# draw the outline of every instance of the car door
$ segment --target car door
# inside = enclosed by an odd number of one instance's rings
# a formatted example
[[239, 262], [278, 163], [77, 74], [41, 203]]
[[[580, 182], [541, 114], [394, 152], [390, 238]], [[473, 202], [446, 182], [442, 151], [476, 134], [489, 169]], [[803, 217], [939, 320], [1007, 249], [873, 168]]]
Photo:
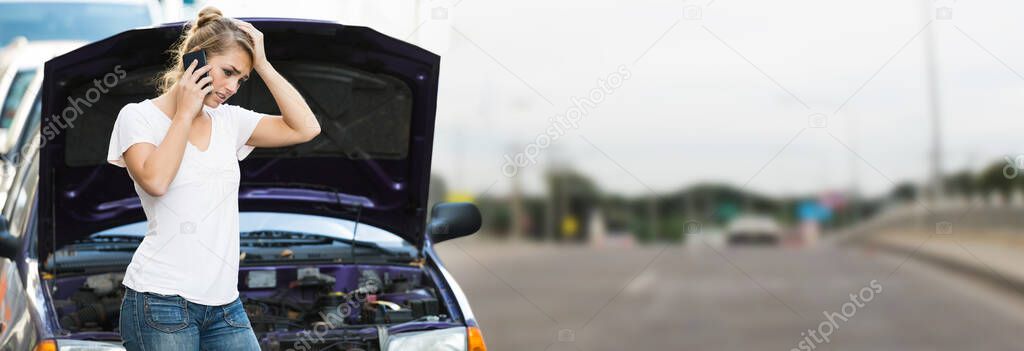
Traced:
[[[30, 318], [28, 294], [17, 261], [24, 259], [24, 249], [21, 254], [14, 259], [0, 257], [0, 318], [0, 350], [21, 350], [28, 349], [34, 344], [37, 335], [34, 324]], [[34, 152], [19, 168], [4, 205], [2, 215], [8, 226], [9, 233], [16, 238], [23, 238], [27, 236], [38, 183], [38, 158]]]

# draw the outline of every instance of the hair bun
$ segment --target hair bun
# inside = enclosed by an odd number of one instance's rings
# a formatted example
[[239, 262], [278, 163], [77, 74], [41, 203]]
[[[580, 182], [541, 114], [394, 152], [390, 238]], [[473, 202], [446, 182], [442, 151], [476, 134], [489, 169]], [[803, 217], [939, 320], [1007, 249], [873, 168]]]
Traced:
[[215, 7], [211, 6], [208, 6], [201, 9], [197, 15], [197, 18], [193, 30], [201, 28], [210, 23], [215, 22], [221, 19], [223, 15], [221, 11]]

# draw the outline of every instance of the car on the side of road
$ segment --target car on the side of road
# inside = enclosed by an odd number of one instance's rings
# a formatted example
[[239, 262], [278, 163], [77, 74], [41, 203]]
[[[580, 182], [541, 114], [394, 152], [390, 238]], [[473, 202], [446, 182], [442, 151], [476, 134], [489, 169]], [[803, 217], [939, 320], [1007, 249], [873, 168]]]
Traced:
[[772, 217], [757, 215], [743, 215], [734, 219], [728, 224], [726, 234], [726, 240], [729, 245], [758, 244], [772, 245], [779, 244], [782, 240], [782, 230], [779, 224]]
[[58, 41], [36, 42], [20, 41], [0, 53], [0, 61], [4, 62], [0, 74], [0, 203], [4, 202], [20, 162], [28, 156], [26, 147], [30, 141], [27, 136], [38, 130], [41, 117], [41, 89], [43, 78], [43, 64], [48, 60], [85, 44], [85, 42], [69, 41]]
[[[245, 18], [265, 34], [269, 61], [303, 94], [319, 120], [323, 133], [308, 143], [282, 148], [258, 148], [239, 165], [240, 242], [238, 289], [263, 350], [486, 350], [480, 329], [466, 298], [433, 249], [434, 244], [475, 233], [481, 225], [480, 211], [472, 203], [443, 203], [427, 208], [440, 59], [431, 52], [367, 28], [320, 21]], [[121, 350], [117, 316], [124, 290], [120, 282], [133, 253], [146, 235], [146, 217], [127, 171], [106, 163], [106, 151], [114, 120], [124, 105], [157, 95], [152, 82], [167, 62], [166, 50], [181, 35], [182, 23], [131, 30], [79, 48], [46, 63], [42, 93], [41, 120], [28, 160], [18, 169], [0, 227], [0, 278], [6, 289], [0, 309], [0, 340], [16, 349], [59, 350]], [[254, 75], [227, 103], [270, 114], [279, 112], [265, 85]], [[88, 106], [73, 107], [71, 101], [89, 96]], [[110, 76], [101, 94], [89, 92]]]
[[89, 42], [99, 40], [131, 28], [150, 26], [161, 22], [162, 12], [158, 1], [154, 0], [0, 0], [0, 47], [7, 45], [19, 37], [26, 38], [29, 42], [42, 41], [82, 41]]
[[17, 141], [17, 137], [27, 124], [27, 118], [35, 103], [41, 98], [39, 94], [43, 80], [43, 66], [46, 61], [84, 45], [85, 41], [43, 41], [41, 42], [20, 42], [0, 53], [0, 60], [5, 61], [5, 68], [0, 75], [0, 153], [10, 150]]

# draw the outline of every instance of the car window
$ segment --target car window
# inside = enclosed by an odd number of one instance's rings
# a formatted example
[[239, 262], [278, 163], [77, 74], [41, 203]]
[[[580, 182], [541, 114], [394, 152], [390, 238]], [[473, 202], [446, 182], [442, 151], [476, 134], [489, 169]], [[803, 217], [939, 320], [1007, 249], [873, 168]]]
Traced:
[[25, 227], [29, 220], [31, 209], [35, 199], [38, 182], [38, 157], [32, 157], [30, 163], [19, 168], [19, 173], [16, 177], [15, 182], [8, 195], [8, 200], [3, 213], [8, 216], [10, 234], [16, 237], [20, 237], [25, 230]]
[[26, 121], [17, 138], [11, 150], [8, 151], [7, 160], [16, 164], [21, 162], [21, 158], [30, 155], [21, 155], [22, 150], [28, 143], [32, 141], [30, 137], [38, 132], [40, 124], [41, 114], [41, 95], [37, 95], [31, 110], [28, 115]]
[[17, 111], [19, 105], [29, 86], [36, 74], [36, 69], [18, 71], [14, 77], [8, 92], [3, 101], [3, 106], [0, 110], [0, 128], [9, 128]]
[[67, 1], [33, 2], [0, 2], [0, 46], [7, 44], [16, 36], [25, 36], [29, 41], [46, 40], [76, 40], [95, 41], [131, 28], [150, 25], [152, 21], [148, 6], [144, 3], [103, 3]]

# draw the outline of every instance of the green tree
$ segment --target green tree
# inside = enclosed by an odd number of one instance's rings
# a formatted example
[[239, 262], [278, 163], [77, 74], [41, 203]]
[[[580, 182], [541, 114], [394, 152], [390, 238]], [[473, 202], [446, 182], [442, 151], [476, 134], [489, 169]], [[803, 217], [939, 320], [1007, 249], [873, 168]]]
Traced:
[[997, 192], [1001, 194], [1008, 199], [1014, 188], [1021, 188], [1024, 177], [1024, 170], [1015, 169], [1017, 170], [1006, 171], [1007, 166], [1014, 167], [1001, 160], [986, 167], [981, 173], [979, 177], [979, 188], [986, 193]]

